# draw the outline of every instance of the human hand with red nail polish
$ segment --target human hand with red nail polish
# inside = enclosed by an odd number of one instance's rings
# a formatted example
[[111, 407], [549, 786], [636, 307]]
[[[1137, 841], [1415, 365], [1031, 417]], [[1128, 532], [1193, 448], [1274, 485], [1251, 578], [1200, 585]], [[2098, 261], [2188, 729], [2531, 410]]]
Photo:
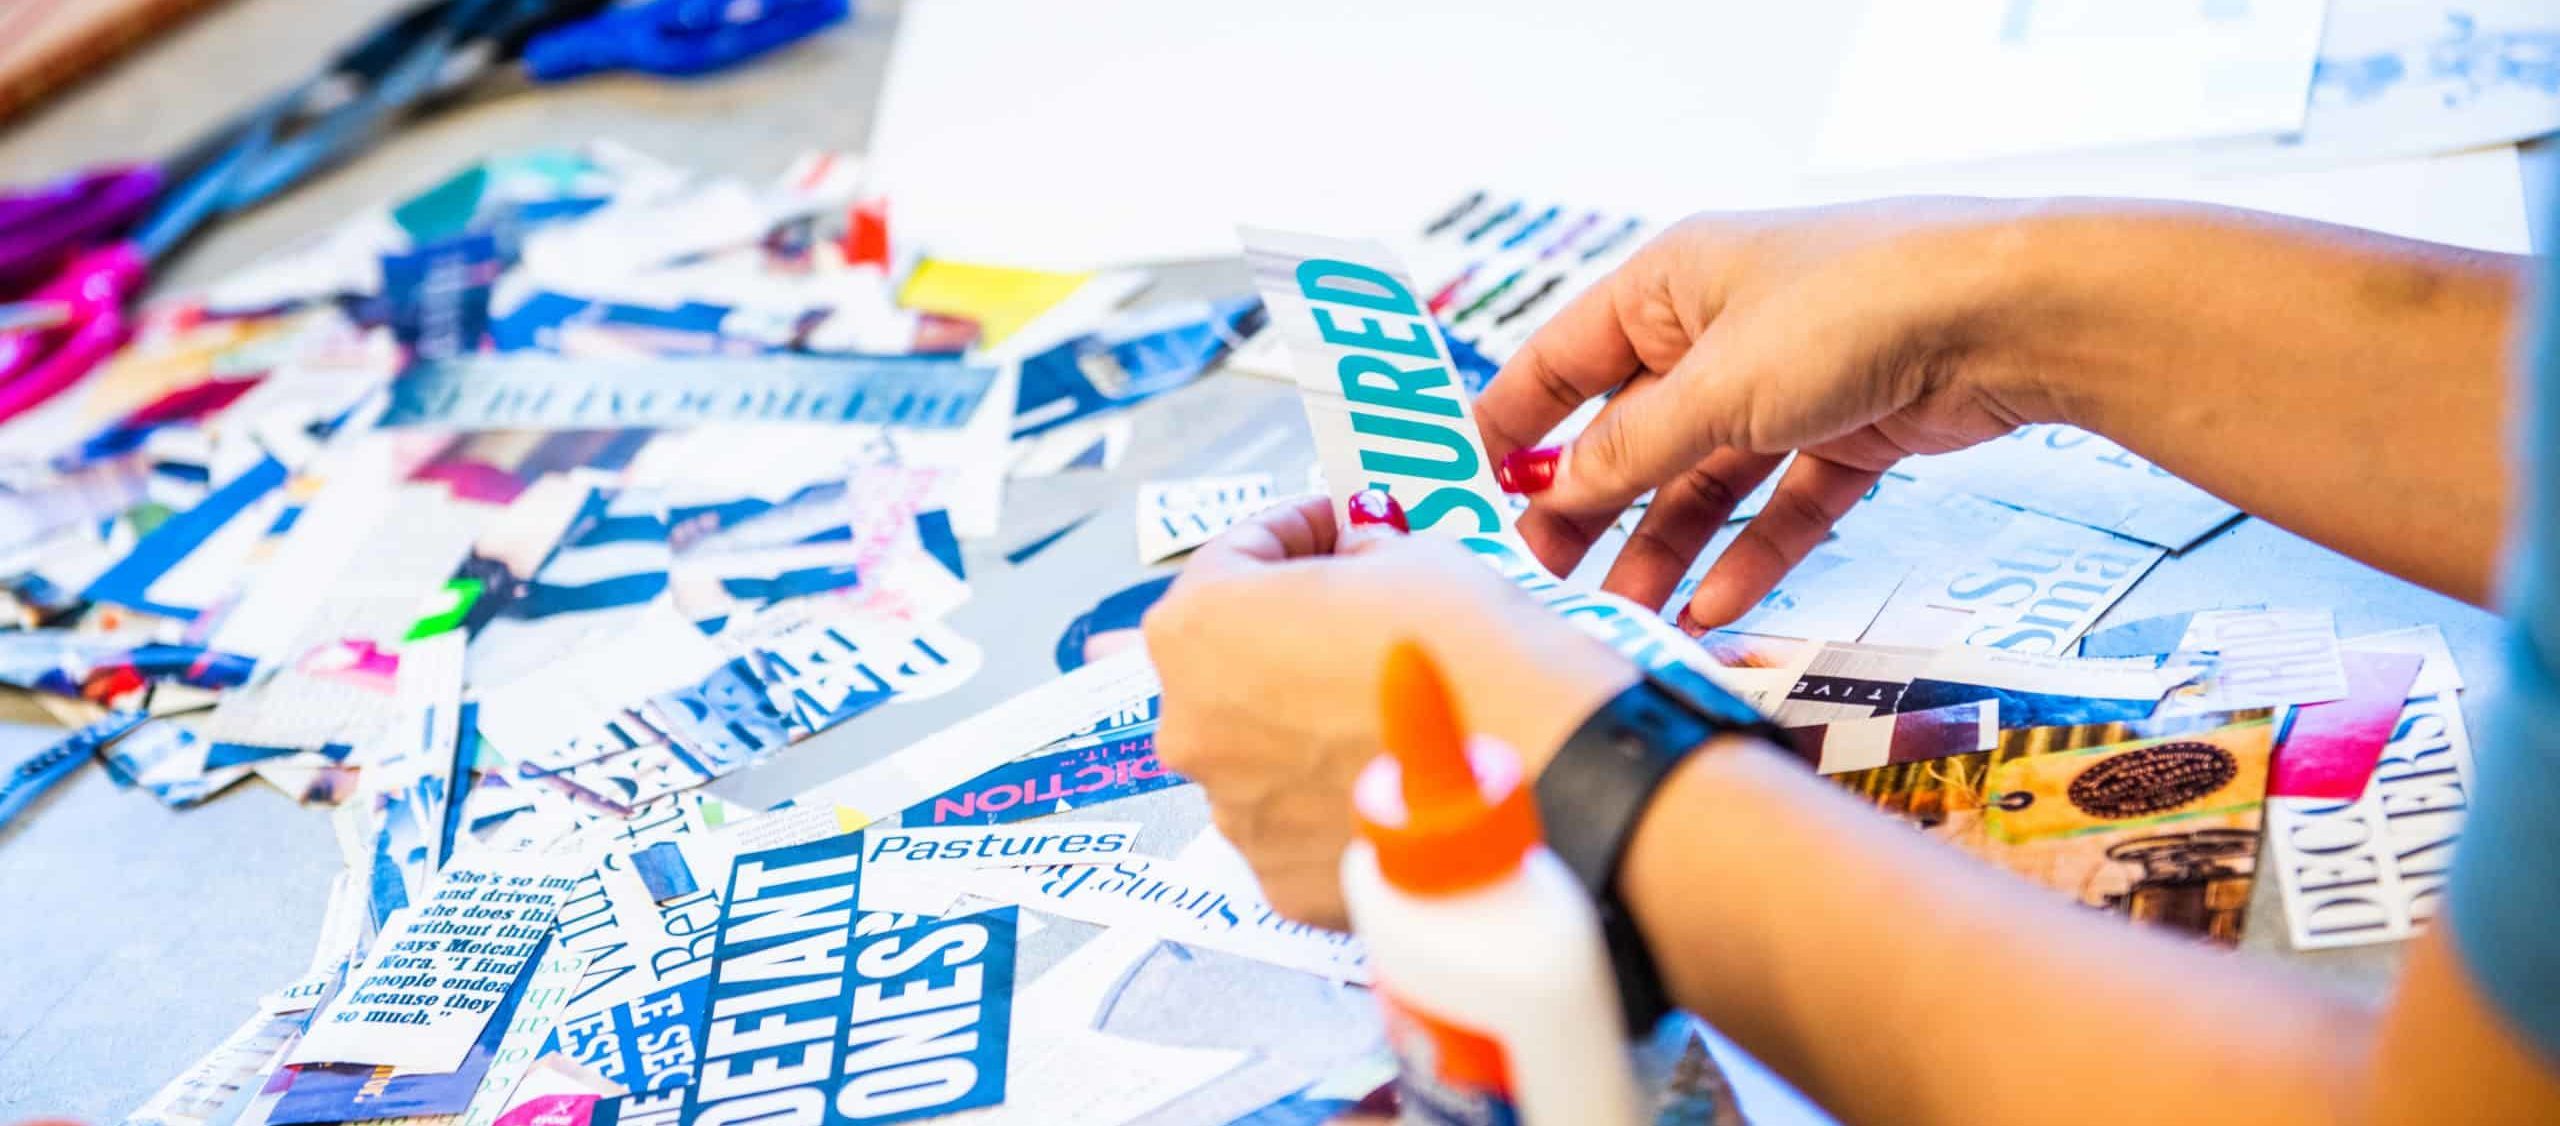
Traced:
[[1338, 883], [1341, 854], [1351, 835], [1349, 795], [1353, 778], [1381, 750], [1376, 679], [1388, 649], [1399, 640], [1420, 643], [1443, 668], [1469, 729], [1512, 743], [1534, 771], [1594, 708], [1636, 678], [1629, 662], [1542, 608], [1454, 543], [1403, 536], [1401, 507], [1382, 494], [1355, 501], [1350, 527], [1338, 527], [1329, 500], [1315, 496], [1273, 508], [1194, 552], [1176, 583], [1143, 621], [1147, 645], [1164, 687], [1156, 750], [1164, 764], [1202, 786], [1220, 830], [1252, 864], [1272, 904], [1288, 917], [1337, 929], [1345, 925]]
[[[1477, 402], [1477, 414], [1503, 487], [1532, 498], [1517, 530], [1546, 567], [1566, 574], [1635, 498], [1652, 489], [1655, 497], [1603, 585], [1629, 599], [1659, 608], [1733, 509], [1793, 452], [1799, 454], [1766, 506], [1703, 580], [1687, 613], [1702, 628], [1743, 614], [1814, 547], [1890, 465], [1908, 455], [1954, 451], [2056, 413], [2040, 379], [2057, 368], [2039, 349], [2052, 341], [2015, 329], [2064, 297], [2031, 292], [2033, 241], [2019, 235], [2023, 204], [1937, 199], [1763, 214], [1699, 215], [1667, 231], [1557, 314], [1505, 366]], [[1611, 396], [1587, 428], [1567, 445], [1545, 445], [1549, 433], [1586, 400]]]

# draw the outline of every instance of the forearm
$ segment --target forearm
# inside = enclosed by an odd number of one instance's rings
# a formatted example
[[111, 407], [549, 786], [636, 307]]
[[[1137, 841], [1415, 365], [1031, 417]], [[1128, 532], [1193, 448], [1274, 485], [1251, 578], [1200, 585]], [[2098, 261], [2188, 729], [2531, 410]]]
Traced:
[[1623, 871], [1624, 891], [1679, 1003], [1718, 1026], [1849, 1122], [1998, 1124], [2077, 1120], [2098, 1112], [2118, 1121], [2333, 1121], [2374, 1024], [2372, 1014], [2267, 966], [2086, 911], [1887, 821], [1770, 749], [1736, 744], [1691, 757], [1657, 797], [1636, 834]]
[[2393, 573], [2474, 602], [2486, 601], [2506, 520], [2509, 375], [2527, 260], [2247, 212], [2178, 206], [2064, 203], [2037, 205], [2008, 234], [2026, 288], [2013, 301], [2036, 345], [2025, 350], [2019, 372], [2055, 416], [2098, 432], [2256, 515]]

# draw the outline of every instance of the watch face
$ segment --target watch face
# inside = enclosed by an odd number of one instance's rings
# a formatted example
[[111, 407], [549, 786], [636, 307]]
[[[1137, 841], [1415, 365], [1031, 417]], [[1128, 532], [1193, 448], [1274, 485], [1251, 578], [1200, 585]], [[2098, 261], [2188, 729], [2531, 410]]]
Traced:
[[1649, 679], [1633, 685], [1604, 704], [1567, 739], [1533, 785], [1549, 847], [1582, 882], [1597, 894], [1609, 886], [1625, 841], [1641, 813], [1673, 766], [1722, 728], [1702, 718], [1683, 693]]

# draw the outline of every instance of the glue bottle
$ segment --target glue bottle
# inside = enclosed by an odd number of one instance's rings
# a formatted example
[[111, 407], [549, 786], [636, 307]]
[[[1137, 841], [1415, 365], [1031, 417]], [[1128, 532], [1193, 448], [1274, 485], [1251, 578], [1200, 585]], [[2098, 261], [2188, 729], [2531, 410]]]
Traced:
[[1383, 676], [1385, 754], [1372, 761], [1355, 783], [1353, 802], [1359, 833], [1344, 859], [1342, 883], [1353, 927], [1366, 946], [1393, 1047], [1399, 1059], [1402, 1109], [1406, 1122], [1616, 1126], [1639, 1122], [1641, 1105], [1606, 948], [1594, 909], [1577, 881], [1544, 844], [1518, 754], [1490, 737], [1466, 738], [1435, 666], [1409, 642], [1390, 650]]

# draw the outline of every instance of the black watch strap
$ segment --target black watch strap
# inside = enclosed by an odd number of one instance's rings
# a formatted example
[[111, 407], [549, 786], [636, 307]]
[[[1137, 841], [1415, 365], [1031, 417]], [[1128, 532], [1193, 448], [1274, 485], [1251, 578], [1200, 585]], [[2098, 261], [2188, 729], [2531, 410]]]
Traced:
[[1668, 676], [1646, 678], [1606, 702], [1567, 739], [1535, 782], [1535, 796], [1547, 845], [1593, 896], [1615, 970], [1629, 1034], [1647, 1034], [1672, 1007], [1653, 958], [1616, 888], [1623, 855], [1645, 808], [1673, 769], [1704, 743], [1721, 734], [1749, 734], [1786, 747], [1790, 737], [1738, 699], [1691, 670], [1674, 666]]

